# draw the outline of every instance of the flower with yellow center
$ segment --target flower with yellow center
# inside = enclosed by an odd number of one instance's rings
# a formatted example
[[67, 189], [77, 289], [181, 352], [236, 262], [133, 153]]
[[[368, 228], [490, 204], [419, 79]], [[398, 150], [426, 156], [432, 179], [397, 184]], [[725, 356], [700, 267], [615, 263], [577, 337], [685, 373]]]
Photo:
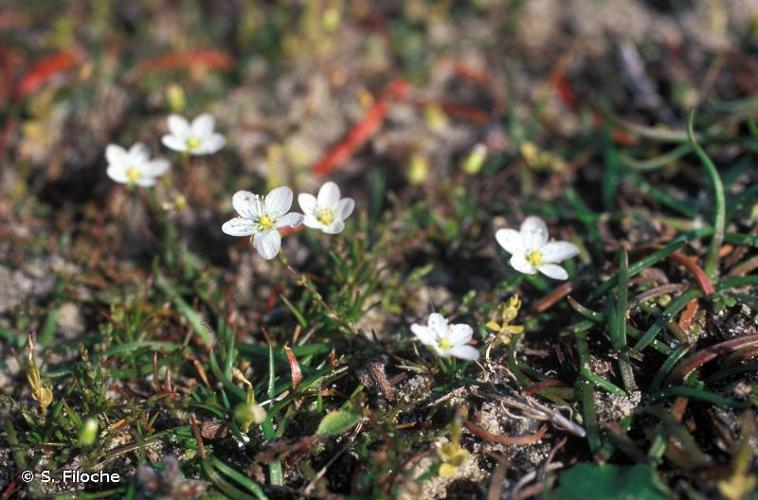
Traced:
[[161, 159], [151, 160], [147, 148], [141, 143], [136, 143], [128, 150], [114, 144], [107, 145], [105, 155], [108, 163], [107, 170], [107, 175], [116, 182], [133, 186], [149, 187], [154, 185], [157, 178], [169, 169], [169, 162]]
[[267, 260], [273, 259], [279, 252], [281, 245], [280, 228], [298, 226], [303, 220], [303, 215], [295, 212], [289, 212], [293, 199], [293, 192], [289, 187], [283, 186], [275, 189], [263, 198], [256, 194], [246, 191], [238, 191], [233, 195], [232, 204], [240, 216], [223, 223], [222, 232], [232, 236], [251, 236], [252, 244], [260, 255]]
[[264, 214], [259, 217], [257, 222], [259, 227], [259, 231], [269, 231], [275, 227], [275, 220], [271, 217], [265, 214]]
[[126, 175], [128, 180], [132, 183], [133, 183], [139, 180], [142, 174], [138, 168], [133, 166], [128, 168], [127, 167]]
[[437, 313], [433, 313], [429, 316], [427, 325], [412, 324], [411, 329], [412, 333], [426, 346], [430, 348], [434, 353], [443, 358], [454, 357], [469, 360], [476, 360], [479, 356], [479, 351], [468, 344], [473, 335], [473, 329], [467, 324], [449, 324], [443, 316]]
[[198, 149], [200, 145], [200, 140], [194, 137], [190, 137], [185, 140], [186, 151], [190, 152], [194, 151]]
[[529, 216], [523, 222], [518, 231], [509, 228], [499, 229], [495, 234], [497, 242], [511, 255], [510, 264], [516, 270], [525, 274], [534, 274], [539, 272], [553, 279], [566, 280], [569, 274], [558, 263], [579, 254], [579, 248], [571, 242], [563, 241], [549, 241], [548, 229], [544, 221], [535, 216]]
[[526, 259], [528, 263], [535, 267], [540, 266], [543, 262], [543, 257], [541, 252], [537, 250], [534, 250], [526, 254]]
[[334, 222], [334, 211], [330, 208], [325, 208], [318, 211], [316, 218], [323, 226], [328, 226]]
[[355, 206], [353, 198], [341, 198], [340, 188], [333, 182], [327, 182], [320, 188], [317, 196], [307, 193], [298, 194], [298, 202], [304, 213], [304, 224], [308, 227], [320, 230], [328, 234], [337, 234], [345, 228], [345, 219], [350, 216]]
[[215, 120], [210, 114], [203, 114], [195, 118], [191, 123], [180, 115], [172, 114], [168, 119], [169, 134], [162, 136], [162, 143], [171, 150], [194, 155], [207, 155], [215, 153], [225, 146], [226, 141], [223, 135], [214, 132]]

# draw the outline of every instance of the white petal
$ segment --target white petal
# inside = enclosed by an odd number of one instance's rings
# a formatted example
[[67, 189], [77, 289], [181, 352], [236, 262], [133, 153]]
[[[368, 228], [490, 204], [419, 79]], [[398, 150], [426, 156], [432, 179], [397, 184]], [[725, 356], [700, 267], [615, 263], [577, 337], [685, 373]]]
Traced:
[[521, 234], [516, 230], [508, 228], [500, 229], [495, 233], [495, 237], [499, 245], [509, 253], [514, 255], [523, 253], [524, 251]]
[[547, 263], [557, 263], [575, 256], [579, 254], [579, 249], [575, 244], [565, 241], [556, 241], [554, 242], [549, 242], [540, 249], [540, 253], [542, 254], [543, 261]]
[[226, 140], [223, 135], [217, 133], [213, 133], [210, 137], [203, 139], [199, 148], [195, 152], [196, 155], [208, 155], [216, 153], [224, 147], [226, 143]]
[[189, 135], [190, 131], [190, 126], [188, 122], [185, 118], [177, 114], [173, 114], [168, 117], [168, 127], [171, 134], [179, 137], [180, 138], [185, 138]]
[[329, 234], [338, 234], [344, 230], [345, 224], [341, 219], [337, 219], [327, 226], [322, 229], [324, 233]]
[[293, 192], [288, 186], [282, 186], [274, 189], [266, 195], [264, 204], [266, 213], [276, 218], [286, 213], [291, 207], [293, 199]]
[[295, 212], [290, 212], [276, 219], [276, 228], [289, 227], [295, 227], [303, 222], [303, 215], [299, 213]]
[[437, 336], [442, 335], [446, 332], [447, 328], [447, 321], [441, 314], [437, 313], [432, 313], [429, 317], [428, 322], [428, 326]]
[[453, 344], [464, 344], [468, 342], [472, 338], [473, 334], [473, 330], [471, 326], [464, 324], [455, 324], [450, 326], [450, 330], [449, 341]]
[[149, 159], [149, 149], [142, 142], [138, 142], [131, 146], [128, 153], [131, 161], [139, 164], [145, 162]]
[[154, 185], [156, 181], [154, 177], [147, 176], [143, 176], [133, 182], [137, 185], [143, 187], [150, 187]]
[[167, 148], [175, 151], [182, 152], [186, 152], [187, 149], [185, 141], [174, 135], [163, 135], [161, 141]]
[[522, 223], [520, 229], [521, 236], [524, 247], [527, 251], [539, 249], [548, 241], [548, 230], [546, 225], [543, 220], [536, 216], [528, 216]]
[[204, 139], [212, 134], [215, 124], [215, 118], [211, 115], [206, 113], [200, 115], [194, 119], [190, 127], [192, 136], [200, 139]]
[[127, 183], [128, 181], [125, 168], [122, 164], [110, 164], [107, 169], [107, 174], [110, 178], [116, 182], [121, 183]]
[[300, 193], [298, 196], [298, 203], [301, 209], [306, 215], [311, 215], [315, 213], [316, 207], [317, 202], [316, 197], [309, 193]]
[[456, 345], [450, 349], [450, 355], [451, 355], [457, 358], [473, 361], [477, 360], [479, 357], [479, 353], [477, 349], [472, 346], [466, 345]]
[[226, 234], [239, 237], [252, 235], [254, 232], [254, 224], [252, 220], [244, 218], [238, 217], [225, 222], [222, 226], [222, 231]]
[[170, 165], [169, 161], [164, 159], [158, 159], [146, 163], [143, 169], [144, 174], [148, 176], [156, 177], [161, 175], [165, 173], [168, 169]]
[[336, 183], [329, 181], [320, 188], [317, 198], [319, 208], [336, 207], [340, 200], [340, 190]]
[[535, 274], [537, 269], [533, 266], [525, 259], [524, 255], [519, 253], [520, 254], [513, 254], [509, 262], [512, 267], [517, 271], [526, 274]]
[[412, 324], [411, 329], [412, 333], [425, 345], [430, 345], [435, 343], [435, 336], [433, 332], [426, 326], [421, 325], [417, 324]]
[[553, 279], [560, 280], [565, 280], [568, 278], [568, 274], [564, 268], [558, 265], [554, 264], [544, 264], [537, 267], [538, 270], [543, 274]]
[[261, 256], [262, 257], [267, 260], [273, 259], [279, 252], [281, 245], [281, 237], [277, 229], [261, 233], [257, 233], [253, 239], [253, 245]]
[[259, 196], [251, 192], [242, 190], [236, 192], [233, 196], [232, 201], [233, 207], [238, 214], [249, 219], [255, 219], [259, 216], [261, 205]]
[[351, 198], [344, 198], [339, 201], [336, 211], [339, 217], [343, 220], [347, 219], [352, 213], [354, 209], [355, 205], [355, 201]]
[[127, 154], [125, 149], [115, 144], [109, 144], [106, 148], [105, 154], [107, 162], [112, 165], [115, 165], [124, 163]]
[[307, 213], [304, 217], [303, 221], [304, 225], [310, 228], [317, 229], [322, 229], [324, 226], [317, 218], [312, 215], [308, 214]]

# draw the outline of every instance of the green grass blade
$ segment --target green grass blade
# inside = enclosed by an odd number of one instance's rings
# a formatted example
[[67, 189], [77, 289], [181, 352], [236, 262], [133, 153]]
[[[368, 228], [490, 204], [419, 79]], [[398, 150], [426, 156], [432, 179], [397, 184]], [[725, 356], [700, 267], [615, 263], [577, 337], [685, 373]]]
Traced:
[[724, 191], [722, 182], [715, 165], [698, 143], [695, 137], [693, 127], [695, 112], [694, 109], [689, 115], [687, 123], [687, 137], [691, 146], [702, 162], [705, 168], [714, 193], [714, 220], [713, 225], [714, 231], [706, 258], [704, 268], [707, 275], [714, 281], [718, 279], [719, 252], [724, 240], [725, 224], [726, 212]]

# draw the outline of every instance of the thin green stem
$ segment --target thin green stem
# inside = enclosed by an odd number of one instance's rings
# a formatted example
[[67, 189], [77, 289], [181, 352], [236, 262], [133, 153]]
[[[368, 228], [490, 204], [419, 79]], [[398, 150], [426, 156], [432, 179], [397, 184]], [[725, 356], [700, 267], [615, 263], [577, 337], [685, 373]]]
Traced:
[[637, 389], [631, 364], [627, 342], [627, 325], [626, 320], [628, 300], [628, 256], [626, 251], [623, 247], [619, 252], [619, 277], [617, 291], [617, 300], [614, 305], [609, 299], [609, 309], [613, 314], [610, 321], [611, 327], [611, 338], [614, 348], [617, 352], [620, 371], [624, 387], [629, 394]]
[[712, 281], [716, 281], [718, 277], [719, 255], [719, 251], [722, 245], [724, 238], [726, 212], [724, 191], [722, 182], [715, 165], [697, 142], [694, 133], [693, 127], [695, 112], [694, 110], [690, 112], [687, 123], [687, 136], [689, 141], [695, 152], [702, 162], [705, 168], [714, 192], [715, 204], [714, 221], [713, 225], [714, 231], [711, 241], [708, 253], [706, 257], [704, 269], [706, 273]]
[[613, 394], [620, 396], [626, 396], [625, 391], [603, 377], [595, 373], [591, 370], [589, 348], [587, 340], [587, 332], [586, 331], [575, 334], [577, 350], [579, 356], [580, 372], [584, 379]]

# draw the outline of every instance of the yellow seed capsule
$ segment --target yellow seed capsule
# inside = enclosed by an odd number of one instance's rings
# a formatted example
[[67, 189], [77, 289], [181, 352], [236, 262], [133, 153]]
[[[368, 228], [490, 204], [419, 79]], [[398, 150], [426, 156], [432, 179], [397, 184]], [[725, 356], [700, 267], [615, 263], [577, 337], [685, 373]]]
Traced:
[[444, 129], [447, 124], [447, 116], [440, 106], [434, 104], [430, 104], [424, 108], [424, 116], [427, 127], [431, 130], [436, 132]]
[[487, 153], [487, 149], [485, 145], [479, 142], [471, 151], [464, 162], [463, 170], [468, 175], [474, 175], [479, 172], [486, 158]]
[[429, 173], [428, 161], [427, 158], [419, 153], [414, 153], [410, 160], [407, 172], [407, 177], [409, 182], [414, 185], [418, 185], [423, 183], [427, 180]]
[[536, 146], [532, 143], [527, 141], [522, 144], [520, 148], [521, 154], [528, 164], [533, 164], [537, 159], [539, 152]]
[[186, 102], [185, 94], [181, 86], [174, 84], [170, 84], [167, 89], [167, 101], [169, 109], [173, 112], [177, 113], [181, 113], [185, 110]]

